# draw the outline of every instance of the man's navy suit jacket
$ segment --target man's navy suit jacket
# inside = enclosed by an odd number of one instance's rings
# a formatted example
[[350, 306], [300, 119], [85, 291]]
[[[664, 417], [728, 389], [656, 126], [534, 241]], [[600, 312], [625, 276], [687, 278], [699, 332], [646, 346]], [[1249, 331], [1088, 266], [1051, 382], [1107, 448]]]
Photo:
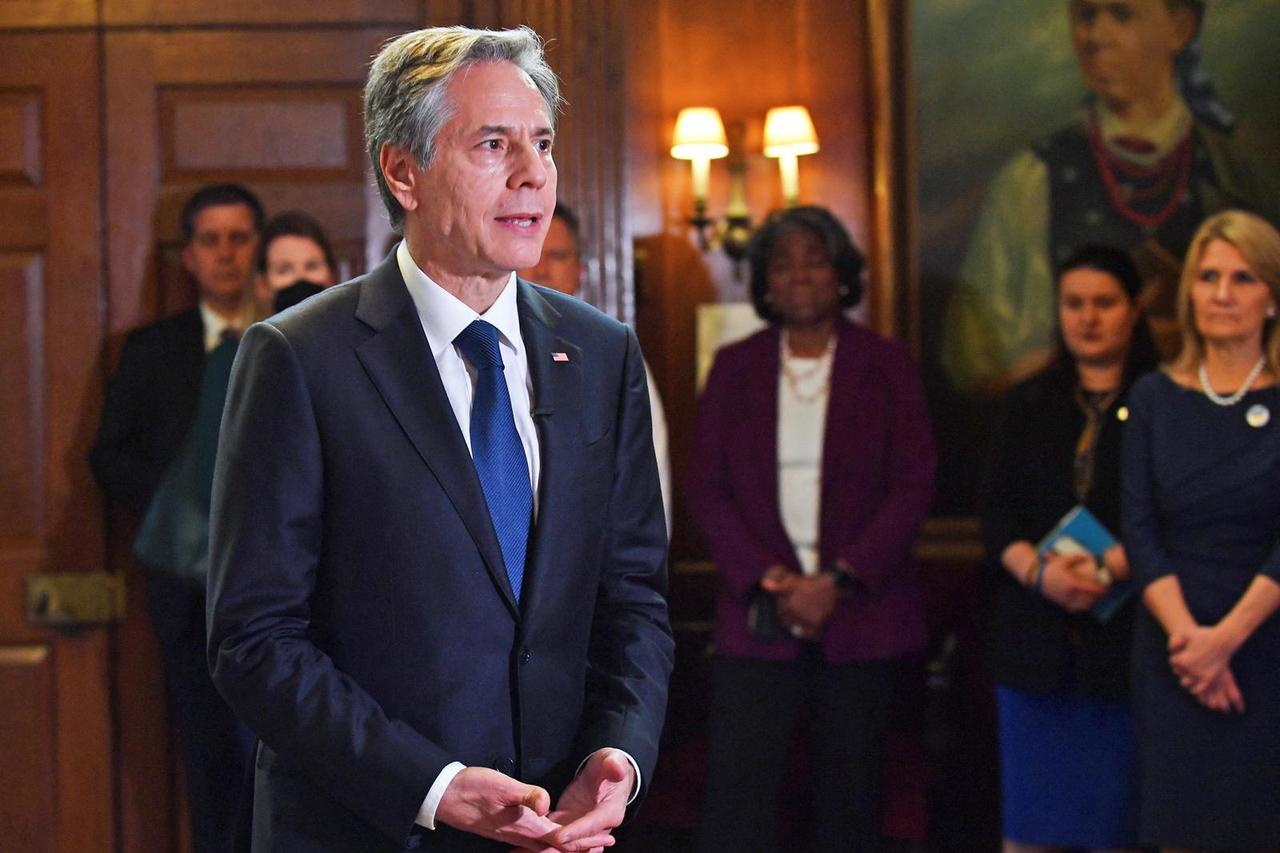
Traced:
[[424, 834], [412, 825], [430, 786], [448, 762], [491, 767], [559, 794], [585, 756], [603, 746], [621, 747], [635, 758], [646, 782], [653, 777], [673, 649], [665, 601], [665, 533], [641, 352], [631, 330], [577, 300], [519, 281], [517, 305], [530, 367], [542, 455], [537, 515], [519, 604], [513, 598], [477, 475], [432, 356], [418, 315], [392, 255], [376, 270], [250, 328], [242, 341], [227, 400], [214, 487], [209, 652], [215, 684], [262, 741], [256, 772], [253, 849], [291, 851], [506, 849], [444, 827]]

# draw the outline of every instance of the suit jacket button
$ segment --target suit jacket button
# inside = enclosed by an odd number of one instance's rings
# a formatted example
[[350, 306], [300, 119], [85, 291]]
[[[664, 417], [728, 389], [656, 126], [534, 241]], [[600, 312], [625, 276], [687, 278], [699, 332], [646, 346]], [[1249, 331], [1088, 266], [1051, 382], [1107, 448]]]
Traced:
[[503, 757], [497, 760], [495, 768], [497, 771], [509, 776], [513, 775], [515, 771], [515, 763], [513, 759], [509, 757]]
[[533, 655], [531, 650], [527, 647], [521, 649], [519, 656], [519, 661], [521, 665], [527, 664], [531, 660]]

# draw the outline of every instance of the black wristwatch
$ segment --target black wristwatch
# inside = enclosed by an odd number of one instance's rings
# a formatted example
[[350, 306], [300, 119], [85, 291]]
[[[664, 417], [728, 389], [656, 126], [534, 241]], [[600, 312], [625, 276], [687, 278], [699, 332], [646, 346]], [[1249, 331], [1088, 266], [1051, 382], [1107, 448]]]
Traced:
[[832, 575], [838, 590], [842, 593], [850, 593], [863, 588], [862, 582], [847, 572], [843, 571], [835, 565], [831, 565], [824, 570], [829, 574]]

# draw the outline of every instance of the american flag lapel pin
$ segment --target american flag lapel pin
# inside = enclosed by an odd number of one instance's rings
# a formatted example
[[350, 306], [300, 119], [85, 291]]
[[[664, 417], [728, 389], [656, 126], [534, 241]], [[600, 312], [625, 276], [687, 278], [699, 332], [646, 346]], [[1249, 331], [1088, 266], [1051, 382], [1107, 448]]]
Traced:
[[551, 355], [553, 362], [568, 362], [569, 358], [568, 354], [564, 352], [552, 352]]

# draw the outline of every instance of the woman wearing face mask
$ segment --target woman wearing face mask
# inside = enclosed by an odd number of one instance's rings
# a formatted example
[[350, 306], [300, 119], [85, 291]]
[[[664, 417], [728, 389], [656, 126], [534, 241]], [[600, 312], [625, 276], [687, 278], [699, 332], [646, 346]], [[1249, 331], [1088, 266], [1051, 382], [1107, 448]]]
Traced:
[[777, 851], [778, 803], [796, 720], [808, 719], [812, 778], [792, 782], [812, 789], [811, 849], [827, 851], [877, 849], [881, 742], [897, 660], [923, 647], [924, 631], [920, 586], [910, 561], [913, 540], [932, 503], [935, 456], [921, 381], [906, 348], [845, 319], [841, 310], [859, 301], [863, 260], [840, 222], [822, 207], [795, 207], [772, 216], [755, 236], [750, 251], [752, 301], [769, 328], [719, 351], [700, 399], [687, 488], [691, 509], [708, 542], [719, 576], [706, 795], [698, 846], [703, 851]]
[[1075, 505], [1084, 505], [1112, 535], [1119, 535], [1121, 444], [1128, 414], [1126, 395], [1136, 376], [1155, 367], [1155, 349], [1137, 301], [1143, 283], [1128, 253], [1091, 244], [1078, 251], [1059, 268], [1056, 279], [1058, 341], [1049, 365], [1009, 391], [995, 436], [980, 500], [983, 536], [995, 582], [990, 656], [997, 687], [1003, 801], [1004, 851], [1014, 853], [1072, 848], [1097, 850], [1133, 847], [1136, 842], [1136, 777], [1129, 698], [1129, 659], [1134, 605], [1131, 601], [1104, 621], [1089, 611], [1108, 591], [1108, 583], [1129, 578], [1123, 545], [1115, 545], [1104, 554], [1105, 574], [1092, 555], [1045, 556], [1035, 546]]
[[1280, 850], [1280, 597], [1280, 330], [1275, 319], [1280, 298], [1280, 233], [1258, 216], [1230, 210], [1205, 221], [1192, 241], [1177, 295], [1184, 349], [1174, 362], [1134, 385], [1124, 463], [1124, 523], [1130, 562], [1143, 594], [1134, 639], [1134, 699], [1140, 763], [1140, 840], [1167, 849]]
[[332, 248], [320, 224], [311, 216], [300, 211], [292, 211], [275, 216], [265, 225], [259, 243], [257, 263], [256, 291], [260, 302], [268, 306], [270, 313], [277, 313], [336, 283], [337, 265]]

